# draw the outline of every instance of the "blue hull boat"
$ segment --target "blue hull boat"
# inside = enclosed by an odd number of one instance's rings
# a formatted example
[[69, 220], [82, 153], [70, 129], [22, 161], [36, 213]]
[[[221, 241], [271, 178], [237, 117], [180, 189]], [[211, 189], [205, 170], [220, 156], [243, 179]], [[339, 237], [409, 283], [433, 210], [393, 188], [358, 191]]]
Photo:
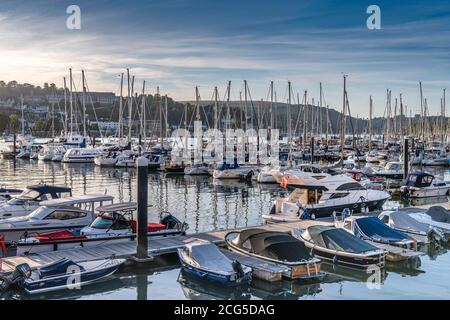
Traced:
[[20, 284], [27, 293], [32, 294], [52, 291], [66, 289], [74, 289], [98, 281], [111, 275], [125, 262], [125, 259], [106, 259], [79, 263], [75, 263], [67, 258], [65, 258], [56, 262], [32, 271], [30, 270], [28, 265], [24, 264], [18, 266], [17, 268], [22, 268], [25, 277], [24, 281]]
[[227, 286], [233, 286], [250, 283], [252, 272], [250, 268], [243, 266], [238, 261], [232, 261], [225, 256], [214, 244], [207, 242], [198, 242], [186, 245], [183, 249], [178, 249], [178, 253], [183, 270], [187, 273], [197, 278], [221, 284]]

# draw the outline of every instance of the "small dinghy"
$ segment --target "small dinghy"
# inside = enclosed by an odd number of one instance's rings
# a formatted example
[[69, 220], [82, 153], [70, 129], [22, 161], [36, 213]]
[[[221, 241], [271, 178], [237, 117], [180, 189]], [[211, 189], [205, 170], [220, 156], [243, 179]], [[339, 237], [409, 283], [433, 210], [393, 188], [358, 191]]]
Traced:
[[198, 241], [193, 243], [188, 244], [183, 248], [178, 249], [178, 255], [184, 271], [200, 279], [222, 284], [228, 286], [238, 285], [250, 282], [252, 273], [251, 268], [242, 265], [237, 261], [232, 261], [228, 258], [212, 243], [203, 241]]
[[291, 279], [315, 279], [320, 278], [324, 275], [320, 271], [320, 260], [312, 256], [309, 250], [302, 241], [298, 240], [289, 233], [270, 231], [255, 228], [241, 231], [235, 231], [228, 233], [225, 237], [225, 241], [230, 249], [241, 254], [282, 265], [288, 268], [283, 274], [284, 277]]
[[31, 294], [60, 290], [78, 288], [85, 285], [98, 281], [111, 275], [125, 262], [125, 259], [107, 259], [76, 263], [64, 257], [63, 259], [35, 270], [31, 270], [31, 267], [26, 263], [18, 265], [13, 273], [8, 276], [3, 276], [0, 280], [0, 289], [7, 290], [14, 285], [18, 285]]
[[329, 226], [314, 225], [309, 227], [305, 230], [297, 237], [304, 242], [307, 247], [311, 249], [314, 256], [324, 261], [352, 268], [361, 269], [366, 269], [371, 266], [375, 266], [384, 267], [385, 263], [385, 251], [374, 246], [347, 232], [341, 228], [337, 228]]

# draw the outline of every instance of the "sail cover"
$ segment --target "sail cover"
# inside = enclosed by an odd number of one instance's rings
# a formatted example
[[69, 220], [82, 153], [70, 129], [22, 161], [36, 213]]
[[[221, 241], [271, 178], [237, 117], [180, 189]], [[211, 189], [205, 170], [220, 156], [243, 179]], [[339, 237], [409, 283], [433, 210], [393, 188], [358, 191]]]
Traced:
[[192, 245], [190, 249], [190, 257], [195, 261], [201, 266], [212, 271], [229, 272], [234, 272], [231, 262], [225, 255], [220, 252], [216, 245], [210, 243], [208, 244], [200, 244]]
[[378, 250], [378, 248], [358, 238], [346, 231], [340, 228], [331, 227], [327, 226], [321, 226], [312, 226], [308, 227], [307, 232], [312, 242], [316, 245], [327, 248], [332, 250], [343, 251], [353, 253], [363, 253], [371, 251]]
[[410, 237], [405, 234], [397, 231], [391, 228], [375, 217], [362, 217], [364, 218], [355, 219], [353, 223], [353, 231], [354, 235], [364, 239], [372, 240], [387, 243], [395, 243]]
[[313, 258], [311, 257], [309, 250], [305, 246], [303, 242], [295, 238], [288, 233], [267, 231], [259, 229], [249, 229], [241, 232], [237, 245], [242, 248], [255, 254], [280, 261], [291, 262], [307, 261]]

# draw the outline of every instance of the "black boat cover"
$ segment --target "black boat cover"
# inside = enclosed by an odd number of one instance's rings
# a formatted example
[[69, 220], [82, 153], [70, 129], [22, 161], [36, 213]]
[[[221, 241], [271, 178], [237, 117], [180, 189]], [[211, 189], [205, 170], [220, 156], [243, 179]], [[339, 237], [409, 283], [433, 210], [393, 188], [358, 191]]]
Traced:
[[313, 259], [309, 251], [305, 246], [303, 242], [295, 238], [288, 233], [269, 231], [258, 229], [248, 229], [241, 232], [239, 236], [237, 246], [249, 252], [269, 258], [281, 261], [290, 262], [307, 261]]
[[450, 214], [448, 210], [440, 206], [431, 206], [426, 213], [427, 215], [431, 216], [432, 220], [439, 222], [448, 223], [450, 223]]
[[371, 251], [378, 250], [378, 248], [340, 228], [331, 227], [327, 226], [311, 226], [307, 228], [307, 232], [308, 232], [312, 241], [316, 245], [329, 249], [348, 252], [353, 253], [363, 253]]
[[395, 243], [410, 237], [405, 234], [391, 228], [375, 217], [362, 217], [364, 218], [355, 219], [353, 223], [353, 231], [355, 235], [363, 239], [367, 239], [381, 242], [390, 244], [391, 243]]

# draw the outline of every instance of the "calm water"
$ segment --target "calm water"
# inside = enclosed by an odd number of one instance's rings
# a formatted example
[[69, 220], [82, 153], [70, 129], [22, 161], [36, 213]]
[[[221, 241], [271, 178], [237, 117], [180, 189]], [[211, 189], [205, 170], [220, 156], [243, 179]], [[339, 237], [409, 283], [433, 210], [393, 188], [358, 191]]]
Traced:
[[[447, 248], [428, 248], [427, 254], [413, 265], [397, 264], [388, 266], [382, 277], [382, 284], [380, 289], [369, 290], [366, 284], [367, 274], [324, 266], [328, 275], [319, 283], [284, 282], [276, 284], [272, 284], [256, 281], [249, 287], [232, 290], [226, 290], [202, 283], [181, 274], [176, 257], [159, 260], [148, 267], [137, 269], [126, 269], [115, 275], [112, 279], [81, 290], [73, 290], [34, 298], [60, 299], [64, 298], [71, 299], [265, 299], [269, 298], [294, 299], [444, 299], [450, 298], [450, 254], [447, 254]], [[190, 225], [189, 233], [246, 226], [253, 226], [261, 224], [261, 215], [269, 210], [272, 201], [281, 196], [285, 196], [288, 192], [276, 186], [234, 181], [217, 182], [207, 177], [170, 176], [162, 174], [149, 174], [149, 216], [152, 221], [158, 220], [164, 212], [170, 212]], [[135, 179], [135, 171], [131, 169], [100, 168], [90, 164], [74, 164], [46, 163], [35, 161], [17, 161], [15, 167], [12, 161], [0, 160], [0, 186], [21, 187], [42, 181], [52, 184], [66, 185], [72, 188], [74, 194], [108, 193], [114, 196], [116, 202], [134, 200], [136, 192]], [[442, 169], [431, 169], [436, 174], [450, 181], [449, 171]], [[394, 198], [386, 203], [386, 207], [392, 207], [409, 205]], [[31, 298], [21, 294], [16, 294], [9, 298]], [[441, 202], [448, 200], [444, 198], [430, 200]]]

